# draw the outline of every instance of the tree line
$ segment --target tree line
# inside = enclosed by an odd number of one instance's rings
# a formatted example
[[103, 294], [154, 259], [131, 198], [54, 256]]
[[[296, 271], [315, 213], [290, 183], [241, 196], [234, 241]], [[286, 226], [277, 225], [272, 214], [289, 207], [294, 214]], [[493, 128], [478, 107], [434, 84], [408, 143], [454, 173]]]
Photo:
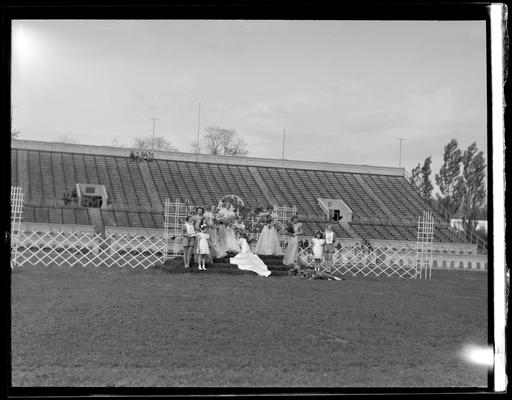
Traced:
[[[232, 129], [228, 129], [217, 127], [208, 127], [204, 130], [206, 131], [199, 142], [193, 140], [190, 145], [190, 152], [197, 153], [230, 156], [244, 156], [248, 154], [247, 144], [244, 138], [238, 135], [236, 131]], [[169, 140], [163, 136], [155, 137], [153, 142], [152, 136], [136, 138], [133, 147], [142, 150], [149, 150], [180, 151], [177, 147], [173, 146]]]
[[[452, 139], [444, 148], [443, 163], [439, 171], [435, 176], [435, 182], [439, 190], [434, 200], [432, 194], [434, 186], [430, 178], [431, 174], [431, 156], [427, 157], [421, 166], [420, 162], [411, 170], [410, 181], [424, 200], [431, 201], [440, 205], [454, 218], [459, 217], [462, 221], [463, 226], [475, 231], [477, 219], [487, 219], [486, 186], [486, 165], [483, 151], [478, 150], [476, 142], [471, 143], [463, 153], [458, 147], [457, 139]], [[483, 236], [482, 232], [478, 233]]]

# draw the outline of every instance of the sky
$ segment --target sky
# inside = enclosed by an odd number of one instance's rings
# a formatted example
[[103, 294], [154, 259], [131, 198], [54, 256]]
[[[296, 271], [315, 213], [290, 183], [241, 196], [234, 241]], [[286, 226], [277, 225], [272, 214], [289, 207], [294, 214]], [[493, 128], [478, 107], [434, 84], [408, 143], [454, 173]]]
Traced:
[[487, 146], [486, 46], [484, 21], [362, 21], [112, 20], [108, 21], [66, 20], [16, 20], [12, 28], [12, 127], [21, 130], [20, 139], [54, 141], [66, 138], [77, 143], [109, 146], [115, 142], [129, 148], [137, 137], [151, 136], [155, 117], [155, 134], [169, 139], [180, 151], [190, 152], [199, 127], [201, 136], [209, 126], [236, 130], [248, 143], [249, 156], [281, 159], [283, 134], [285, 129], [285, 159], [397, 167], [400, 162], [400, 138], [404, 138], [401, 163], [408, 171], [431, 155], [433, 174], [441, 167], [444, 146], [454, 137], [465, 150], [473, 141], [485, 154]]

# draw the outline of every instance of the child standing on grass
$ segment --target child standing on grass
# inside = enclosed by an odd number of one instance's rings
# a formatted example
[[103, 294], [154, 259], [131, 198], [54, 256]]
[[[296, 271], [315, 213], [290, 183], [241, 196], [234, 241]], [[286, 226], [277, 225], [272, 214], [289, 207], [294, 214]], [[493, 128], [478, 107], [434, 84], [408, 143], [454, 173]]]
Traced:
[[324, 237], [325, 237], [324, 251], [325, 257], [326, 270], [327, 272], [331, 272], [332, 263], [332, 259], [334, 251], [335, 234], [332, 228], [332, 224], [327, 224]]
[[210, 254], [209, 249], [208, 238], [209, 240], [209, 235], [206, 231], [207, 225], [201, 225], [201, 230], [197, 235], [197, 241], [198, 265], [198, 269], [205, 271], [206, 258]]
[[323, 247], [325, 243], [325, 239], [323, 239], [323, 235], [320, 231], [316, 231], [315, 236], [312, 240], [313, 246], [313, 254], [315, 266], [314, 265], [314, 270], [316, 271], [320, 271], [320, 266], [322, 261], [323, 251]]
[[185, 238], [184, 251], [184, 264], [185, 268], [189, 268], [191, 259], [193, 256], [193, 252], [196, 245], [196, 234], [193, 225], [191, 221], [191, 216], [187, 216], [183, 225], [182, 232]]

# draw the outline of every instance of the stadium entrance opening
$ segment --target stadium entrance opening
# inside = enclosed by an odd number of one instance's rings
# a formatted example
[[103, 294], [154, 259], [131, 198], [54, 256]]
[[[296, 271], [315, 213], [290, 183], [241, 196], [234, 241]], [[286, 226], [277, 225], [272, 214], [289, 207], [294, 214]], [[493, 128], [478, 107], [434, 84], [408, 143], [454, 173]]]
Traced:
[[88, 184], [76, 183], [76, 190], [78, 198], [78, 204], [83, 207], [103, 208], [107, 206], [108, 196], [104, 185], [96, 184]]
[[337, 210], [330, 210], [330, 219], [337, 222], [343, 218], [343, 216], [341, 214], [339, 209], [335, 209]]
[[328, 220], [331, 221], [340, 222], [338, 223], [346, 222], [348, 223], [352, 221], [352, 211], [342, 199], [322, 198], [317, 198], [318, 203], [325, 215]]

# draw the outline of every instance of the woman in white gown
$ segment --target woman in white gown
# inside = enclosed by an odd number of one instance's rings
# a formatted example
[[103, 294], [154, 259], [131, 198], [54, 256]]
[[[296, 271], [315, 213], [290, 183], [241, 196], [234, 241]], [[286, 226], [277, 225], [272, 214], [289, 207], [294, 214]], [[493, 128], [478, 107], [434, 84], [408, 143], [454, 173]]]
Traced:
[[294, 215], [291, 219], [292, 228], [291, 237], [289, 238], [288, 245], [285, 252], [283, 260], [284, 265], [292, 266], [297, 263], [298, 245], [298, 237], [302, 232], [302, 223], [298, 222], [298, 217]]
[[231, 226], [232, 221], [235, 219], [235, 213], [231, 204], [230, 204], [228, 208], [221, 208], [218, 213], [218, 215], [222, 223], [219, 230], [219, 245], [220, 251], [225, 252], [234, 252], [236, 253], [240, 251], [240, 248], [234, 230]]
[[264, 225], [261, 233], [257, 242], [255, 250], [256, 254], [267, 255], [284, 255], [280, 244], [275, 226], [274, 218], [270, 214], [266, 214], [263, 216], [264, 220]]
[[239, 269], [252, 271], [256, 273], [260, 276], [268, 277], [271, 273], [268, 269], [264, 262], [255, 254], [251, 252], [250, 247], [246, 239], [246, 235], [242, 233], [238, 241], [241, 249], [239, 253], [234, 257], [230, 259], [230, 263], [237, 265]]
[[209, 235], [208, 244], [209, 244], [211, 256], [216, 259], [224, 257], [227, 253], [219, 246], [219, 242], [217, 234], [216, 226], [215, 224], [217, 211], [215, 206], [212, 206], [210, 211], [205, 212], [204, 216], [206, 225], [208, 226], [207, 232]]

